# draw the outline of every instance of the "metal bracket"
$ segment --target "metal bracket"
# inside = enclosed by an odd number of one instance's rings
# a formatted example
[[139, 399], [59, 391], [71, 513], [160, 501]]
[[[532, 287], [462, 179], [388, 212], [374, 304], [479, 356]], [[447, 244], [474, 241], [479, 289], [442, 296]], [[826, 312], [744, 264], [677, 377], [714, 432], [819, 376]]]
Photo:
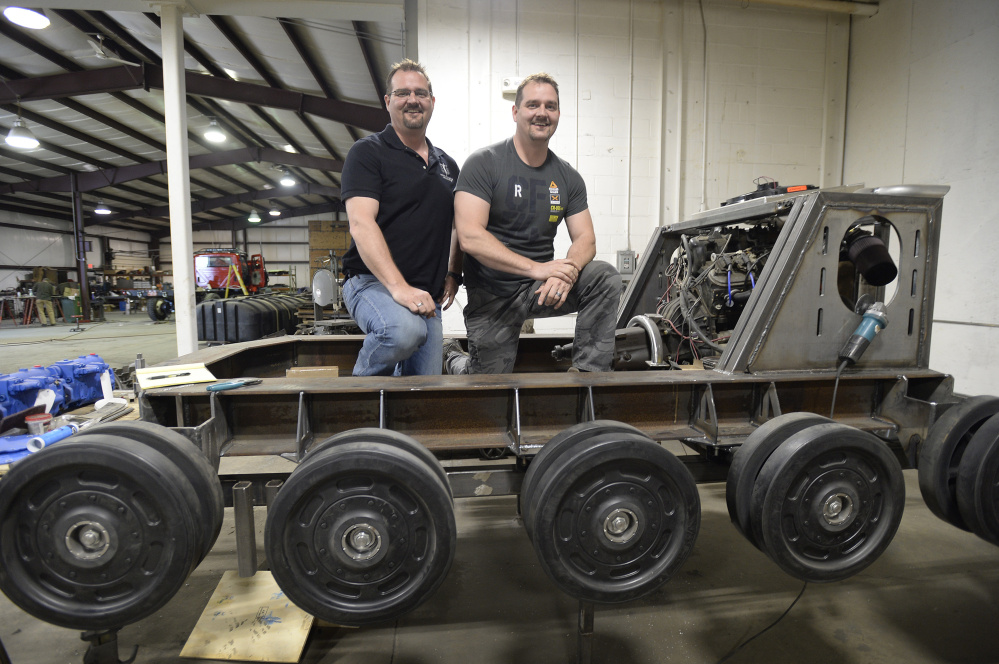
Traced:
[[717, 410], [713, 394], [712, 384], [708, 383], [701, 394], [697, 407], [692, 419], [692, 424], [695, 428], [699, 428], [705, 432], [707, 441], [713, 444], [717, 444], [718, 440], [718, 421]]
[[753, 422], [758, 425], [762, 425], [770, 419], [780, 416], [782, 412], [776, 388], [775, 382], [770, 382], [765, 392], [761, 394], [753, 416]]
[[580, 391], [578, 399], [576, 419], [578, 423], [596, 420], [592, 385], [588, 385], [585, 391]]
[[88, 642], [88, 647], [83, 659], [84, 664], [129, 664], [134, 661], [137, 655], [138, 645], [134, 646], [131, 657], [125, 660], [119, 660], [117, 636], [117, 630], [109, 630], [105, 631], [89, 631], [81, 633], [81, 640]]
[[310, 404], [304, 391], [299, 393], [296, 434], [296, 454], [293, 460], [300, 463], [304, 458], [308, 447], [312, 442], [314, 437], [311, 427], [311, 423], [309, 415], [309, 408]]
[[901, 375], [875, 409], [875, 416], [893, 423], [898, 427], [897, 432], [898, 441], [907, 454], [911, 464], [915, 466], [917, 448], [920, 442], [926, 439], [930, 428], [940, 415], [939, 408], [942, 402], [950, 400], [953, 394], [954, 379], [949, 375], [936, 389], [927, 401], [908, 396], [909, 388], [909, 379]]
[[512, 442], [511, 447], [514, 454], [519, 456], [521, 452], [521, 420], [520, 411], [519, 388], [513, 388], [513, 398], [510, 402], [510, 409], [508, 413], [508, 431]]

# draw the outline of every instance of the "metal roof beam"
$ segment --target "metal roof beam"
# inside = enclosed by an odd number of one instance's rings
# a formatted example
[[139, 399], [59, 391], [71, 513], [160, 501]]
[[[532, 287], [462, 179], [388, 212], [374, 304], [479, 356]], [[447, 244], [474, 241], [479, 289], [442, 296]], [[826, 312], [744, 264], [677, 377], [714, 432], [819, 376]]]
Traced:
[[[195, 170], [256, 161], [338, 172], [342, 170], [343, 163], [338, 160], [286, 152], [270, 148], [249, 147], [228, 151], [211, 153], [190, 157], [190, 169]], [[90, 172], [77, 173], [79, 191], [88, 191], [154, 175], [165, 174], [167, 167], [166, 159], [122, 167]], [[0, 185], [0, 193], [33, 192], [55, 192], [71, 190], [68, 177], [54, 177]], [[26, 155], [0, 147], [0, 154], [15, 159], [24, 159]], [[35, 160], [40, 167], [56, 169], [46, 162]]]
[[[381, 131], [390, 120], [386, 109], [319, 97], [288, 90], [282, 90], [188, 72], [186, 73], [187, 94], [254, 105], [302, 112], [371, 131]], [[119, 66], [96, 70], [80, 71], [8, 81], [0, 90], [0, 103], [14, 103], [19, 97], [22, 102], [36, 100], [53, 99], [97, 93], [139, 89], [163, 89], [162, 68], [145, 63], [142, 67]]]

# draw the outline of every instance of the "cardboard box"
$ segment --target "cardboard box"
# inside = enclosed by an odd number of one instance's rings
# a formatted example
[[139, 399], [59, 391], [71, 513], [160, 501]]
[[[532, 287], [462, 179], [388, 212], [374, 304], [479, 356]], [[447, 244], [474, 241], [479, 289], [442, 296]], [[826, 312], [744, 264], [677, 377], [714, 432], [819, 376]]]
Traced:
[[323, 379], [339, 377], [339, 368], [336, 366], [320, 366], [315, 367], [294, 367], [286, 369], [286, 377], [291, 378], [319, 378]]

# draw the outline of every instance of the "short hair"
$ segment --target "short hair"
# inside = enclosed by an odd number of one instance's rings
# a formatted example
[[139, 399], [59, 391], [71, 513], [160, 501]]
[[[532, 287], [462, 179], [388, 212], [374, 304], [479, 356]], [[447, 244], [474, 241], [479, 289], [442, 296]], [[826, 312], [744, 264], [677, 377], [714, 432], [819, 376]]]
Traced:
[[428, 75], [423, 65], [406, 57], [405, 59], [393, 64], [386, 79], [386, 94], [390, 95], [392, 91], [392, 79], [396, 73], [400, 71], [415, 72], [424, 76], [427, 82], [429, 92], [433, 95], [432, 85]]
[[557, 83], [551, 75], [545, 72], [538, 72], [525, 77], [518, 87], [516, 92], [515, 105], [519, 108], [522, 102], [523, 96], [523, 91], [527, 84], [532, 83], [547, 84], [553, 86], [558, 100], [559, 96], [559, 88]]

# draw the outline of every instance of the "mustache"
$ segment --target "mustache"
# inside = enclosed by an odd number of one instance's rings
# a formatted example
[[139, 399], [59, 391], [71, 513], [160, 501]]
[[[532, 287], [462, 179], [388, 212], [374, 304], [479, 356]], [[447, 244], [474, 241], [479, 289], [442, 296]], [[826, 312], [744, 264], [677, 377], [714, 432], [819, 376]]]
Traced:
[[408, 105], [404, 108], [404, 112], [415, 111], [421, 111], [422, 107], [418, 104], [411, 104], [413, 105]]

